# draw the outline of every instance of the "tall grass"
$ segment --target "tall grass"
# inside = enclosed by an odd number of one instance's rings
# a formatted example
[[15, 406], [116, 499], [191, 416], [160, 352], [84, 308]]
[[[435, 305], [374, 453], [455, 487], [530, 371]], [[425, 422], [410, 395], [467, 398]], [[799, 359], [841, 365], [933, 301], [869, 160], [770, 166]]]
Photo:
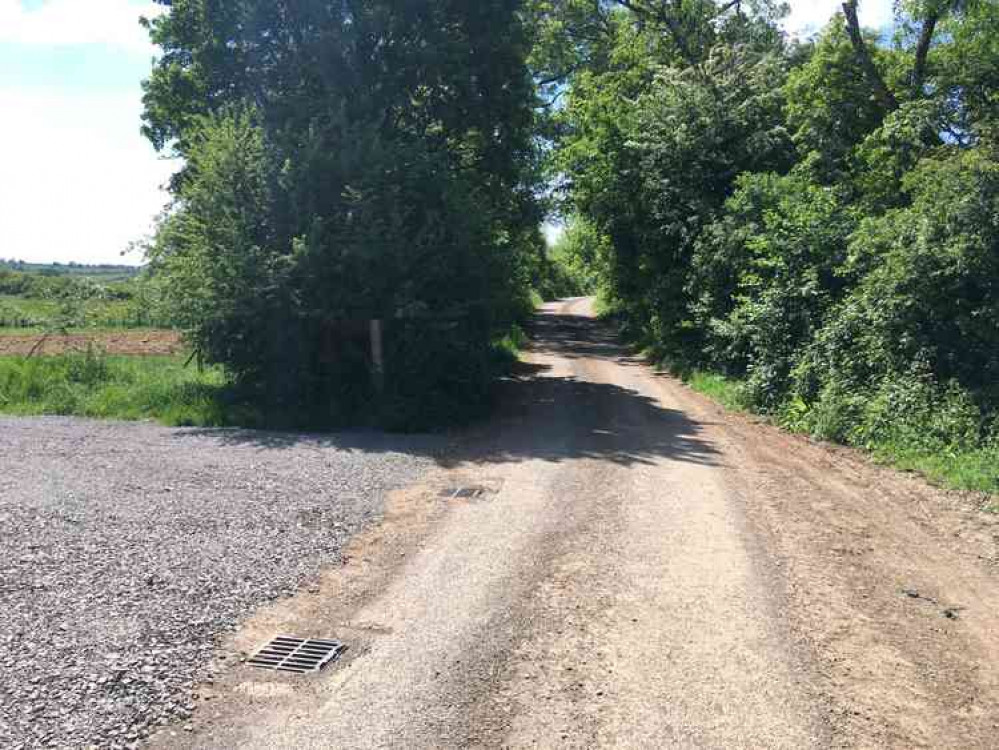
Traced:
[[688, 385], [693, 389], [708, 396], [726, 408], [732, 411], [747, 411], [747, 406], [738, 383], [719, 374], [700, 371], [692, 371], [685, 379]]
[[228, 384], [222, 372], [215, 368], [200, 370], [184, 366], [184, 361], [176, 357], [137, 357], [109, 356], [92, 351], [54, 356], [0, 358], [0, 413], [23, 415], [57, 414], [131, 420], [155, 419], [170, 425], [216, 426], [233, 423], [238, 416], [228, 396]]
[[492, 349], [494, 370], [497, 374], [501, 374], [511, 366], [519, 357], [521, 352], [529, 342], [529, 338], [521, 326], [514, 324], [506, 334], [494, 341]]
[[[792, 404], [775, 418], [781, 426], [796, 432], [807, 433], [821, 439], [829, 439], [869, 451], [877, 461], [904, 471], [917, 472], [935, 484], [946, 487], [999, 495], [999, 442], [994, 438], [982, 439], [972, 436], [962, 440], [956, 436], [957, 430], [939, 424], [947, 415], [947, 410], [941, 406], [929, 412], [897, 412], [887, 416], [888, 429], [864, 432], [856, 429], [846, 432], [816, 428], [823, 427], [823, 420], [807, 420], [795, 415]], [[730, 410], [745, 411], [749, 409], [742, 382], [709, 372], [693, 371], [683, 374], [684, 381], [694, 390], [708, 396]], [[991, 510], [999, 510], [999, 505], [995, 502], [989, 506]]]

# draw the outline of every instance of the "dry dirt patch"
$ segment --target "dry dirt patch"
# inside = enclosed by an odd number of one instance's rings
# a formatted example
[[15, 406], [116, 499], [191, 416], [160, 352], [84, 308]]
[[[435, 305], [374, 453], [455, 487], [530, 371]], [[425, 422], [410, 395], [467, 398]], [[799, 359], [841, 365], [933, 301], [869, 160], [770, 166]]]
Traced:
[[93, 346], [112, 355], [162, 356], [178, 354], [184, 349], [179, 332], [168, 330], [124, 330], [124, 331], [44, 336], [39, 334], [0, 336], [0, 356], [27, 355], [34, 350], [35, 354], [49, 355], [84, 351]]

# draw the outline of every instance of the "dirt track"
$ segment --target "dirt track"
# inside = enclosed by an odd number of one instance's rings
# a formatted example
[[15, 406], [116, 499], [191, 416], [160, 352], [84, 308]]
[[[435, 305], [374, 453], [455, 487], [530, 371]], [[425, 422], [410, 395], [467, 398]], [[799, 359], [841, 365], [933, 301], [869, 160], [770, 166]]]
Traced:
[[[226, 646], [229, 651], [248, 653], [278, 632], [340, 637], [351, 646], [346, 659], [315, 678], [287, 677], [238, 666], [217, 684], [202, 686], [193, 731], [167, 730], [153, 744], [164, 747], [355, 748], [381, 747], [874, 748], [995, 748], [999, 743], [999, 589], [996, 574], [999, 521], [977, 509], [974, 497], [930, 489], [922, 481], [873, 466], [854, 453], [811, 443], [722, 410], [628, 355], [578, 300], [550, 307], [539, 320], [536, 343], [522, 377], [507, 384], [504, 417], [459, 437], [453, 455], [429, 479], [396, 495], [384, 522], [353, 540], [345, 566], [325, 572], [320, 587], [260, 611]], [[442, 499], [441, 489], [475, 484], [490, 490], [479, 500]]]
[[40, 334], [28, 335], [0, 335], [0, 356], [26, 355], [32, 352], [43, 355], [59, 354], [70, 351], [85, 351], [91, 346], [112, 355], [136, 355], [155, 356], [179, 354], [184, 348], [178, 332], [166, 330], [146, 330], [142, 329], [111, 332], [44, 336]]

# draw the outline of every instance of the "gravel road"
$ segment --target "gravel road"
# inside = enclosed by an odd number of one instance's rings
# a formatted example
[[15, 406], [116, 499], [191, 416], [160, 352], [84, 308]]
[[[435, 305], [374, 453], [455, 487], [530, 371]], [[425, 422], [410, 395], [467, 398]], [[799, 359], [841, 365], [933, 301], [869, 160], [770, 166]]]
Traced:
[[[980, 512], [989, 499], [939, 490], [852, 452], [793, 436], [745, 415], [728, 413], [636, 358], [581, 298], [548, 305], [539, 315], [522, 366], [501, 384], [495, 418], [458, 433], [452, 443], [368, 437], [325, 439], [50, 420], [0, 420], [0, 745], [128, 746], [164, 719], [170, 723], [147, 739], [149, 750], [537, 748], [623, 748], [817, 750], [848, 748], [996, 750], [999, 714], [999, 515]], [[237, 660], [280, 631], [339, 638], [349, 646], [344, 658], [318, 675], [301, 676], [254, 669]]]
[[161, 724], [183, 722], [193, 709], [190, 692], [195, 682], [212, 678], [214, 645], [260, 603], [289, 594], [334, 561], [346, 539], [381, 514], [385, 492], [415, 480], [431, 467], [442, 440], [362, 434], [332, 437], [273, 434], [231, 430], [172, 429], [146, 423], [114, 423], [58, 418], [0, 419], [0, 747], [132, 747]]
[[[752, 750], [858, 748], [996, 750], [999, 727], [999, 518], [979, 511], [983, 499], [943, 491], [873, 464], [857, 453], [816, 443], [721, 409], [635, 358], [592, 314], [588, 300], [568, 300], [542, 309], [520, 374], [503, 384], [504, 400], [494, 419], [469, 431], [441, 468], [388, 498], [383, 520], [349, 541], [347, 563], [323, 574], [316, 593], [273, 602], [232, 635], [230, 653], [245, 652], [269, 633], [314, 631], [341, 638], [351, 647], [341, 662], [310, 679], [237, 666], [220, 674], [190, 719], [191, 732], [172, 727], [151, 740], [151, 750], [466, 748], [535, 749], [646, 748]], [[440, 488], [483, 486], [481, 497], [441, 499]]]

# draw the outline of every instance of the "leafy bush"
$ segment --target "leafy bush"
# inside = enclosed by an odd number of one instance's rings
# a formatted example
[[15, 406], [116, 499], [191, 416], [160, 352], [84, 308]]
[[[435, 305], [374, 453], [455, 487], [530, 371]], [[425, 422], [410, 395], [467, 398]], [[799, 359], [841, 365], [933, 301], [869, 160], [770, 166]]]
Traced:
[[489, 406], [489, 386], [494, 373], [491, 367], [492, 346], [481, 329], [483, 322], [466, 318], [451, 320], [393, 320], [389, 325], [386, 344], [386, 391], [380, 401], [380, 422], [391, 429], [411, 431], [449, 424], [481, 416]]
[[855, 422], [850, 442], [871, 449], [884, 446], [935, 453], [963, 453], [980, 444], [984, 426], [981, 412], [968, 395], [957, 383], [953, 382], [942, 388], [936, 385], [928, 373], [913, 372], [904, 376], [887, 379], [876, 389]]
[[800, 349], [809, 343], [824, 323], [827, 309], [842, 294], [844, 285], [840, 270], [846, 256], [847, 238], [853, 222], [834, 191], [815, 185], [799, 172], [781, 177], [773, 174], [745, 175], [738, 180], [738, 190], [725, 206], [738, 222], [722, 222], [711, 237], [714, 245], [742, 244], [736, 257], [729, 256], [735, 279], [730, 311], [725, 318], [712, 320], [708, 348], [714, 355], [715, 364], [732, 373], [748, 376], [746, 389], [753, 404], [766, 411], [775, 411], [786, 396]]
[[[172, 185], [176, 203], [159, 232], [150, 256], [165, 293], [194, 349], [204, 361], [222, 365], [240, 390], [269, 412], [307, 416], [311, 426], [381, 418], [393, 426], [427, 425], [473, 415], [484, 405], [491, 370], [485, 366], [493, 339], [530, 311], [529, 291], [540, 247], [534, 192], [533, 98], [524, 58], [527, 49], [519, 2], [461, 3], [371, 1], [349, 7], [293, 4], [288, 7], [252, 0], [230, 8], [180, 0], [150, 24], [152, 39], [165, 51], [146, 86], [146, 132], [158, 149], [170, 145], [186, 158]], [[347, 341], [330, 357], [329, 332], [362, 325], [372, 319], [386, 322], [385, 392], [376, 399], [365, 346]], [[438, 334], [432, 321], [459, 320], [458, 328]], [[244, 50], [264, 48], [269, 53], [247, 58]]]

